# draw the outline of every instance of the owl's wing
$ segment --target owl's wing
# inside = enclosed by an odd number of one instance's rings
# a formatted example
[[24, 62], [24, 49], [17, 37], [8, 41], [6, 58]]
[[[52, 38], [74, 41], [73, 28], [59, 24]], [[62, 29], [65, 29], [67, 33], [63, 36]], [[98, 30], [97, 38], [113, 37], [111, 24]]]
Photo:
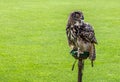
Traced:
[[66, 29], [66, 33], [68, 41], [69, 46], [74, 46], [75, 48], [75, 43], [77, 36], [75, 35], [77, 35], [76, 31], [78, 31], [74, 28], [71, 28], [71, 25], [67, 25]]
[[67, 25], [66, 29], [66, 33], [68, 41], [69, 47], [72, 43], [72, 42], [70, 38], [70, 28], [69, 30], [70, 26], [71, 25]]
[[78, 36], [80, 36], [84, 41], [93, 43], [98, 44], [95, 36], [94, 30], [90, 24], [86, 23], [84, 24], [82, 24], [84, 25], [80, 27], [79, 30]]

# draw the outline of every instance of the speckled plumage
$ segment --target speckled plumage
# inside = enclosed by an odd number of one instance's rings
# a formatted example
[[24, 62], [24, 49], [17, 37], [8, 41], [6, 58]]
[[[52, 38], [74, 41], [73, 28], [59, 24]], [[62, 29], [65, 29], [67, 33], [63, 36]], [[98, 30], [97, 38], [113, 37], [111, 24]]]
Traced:
[[96, 40], [94, 31], [93, 27], [89, 24], [84, 22], [84, 17], [82, 12], [76, 11], [78, 12], [74, 12], [70, 14], [67, 25], [66, 30], [67, 37], [68, 39], [68, 43], [71, 49], [72, 50], [76, 49], [80, 52], [78, 53], [82, 53], [86, 51], [89, 52], [90, 56], [88, 57], [92, 60], [95, 60], [96, 56], [95, 49], [95, 45], [93, 44], [97, 44], [97, 40]]

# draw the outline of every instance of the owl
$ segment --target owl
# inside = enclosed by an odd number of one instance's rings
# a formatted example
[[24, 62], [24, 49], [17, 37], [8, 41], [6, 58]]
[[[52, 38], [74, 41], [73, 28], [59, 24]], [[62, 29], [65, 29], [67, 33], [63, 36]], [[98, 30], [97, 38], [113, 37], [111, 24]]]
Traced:
[[69, 17], [68, 20], [66, 28], [66, 33], [68, 41], [69, 46], [71, 49], [72, 50], [76, 50], [78, 51], [78, 55], [77, 55], [79, 59], [80, 54], [83, 54], [85, 52], [89, 52], [89, 58], [92, 62], [93, 61], [96, 59], [95, 44], [98, 44], [96, 39], [94, 30], [92, 26], [88, 23], [84, 22], [84, 16], [82, 12], [80, 11], [74, 11], [76, 12], [72, 12]]

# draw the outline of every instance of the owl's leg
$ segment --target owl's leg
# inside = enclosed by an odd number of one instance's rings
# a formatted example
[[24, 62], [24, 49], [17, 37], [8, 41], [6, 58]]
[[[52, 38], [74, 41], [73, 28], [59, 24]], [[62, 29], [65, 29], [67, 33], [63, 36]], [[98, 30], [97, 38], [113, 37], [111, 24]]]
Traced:
[[90, 48], [89, 54], [90, 52], [89, 59], [92, 61], [94, 61], [96, 58], [95, 45], [93, 43]]

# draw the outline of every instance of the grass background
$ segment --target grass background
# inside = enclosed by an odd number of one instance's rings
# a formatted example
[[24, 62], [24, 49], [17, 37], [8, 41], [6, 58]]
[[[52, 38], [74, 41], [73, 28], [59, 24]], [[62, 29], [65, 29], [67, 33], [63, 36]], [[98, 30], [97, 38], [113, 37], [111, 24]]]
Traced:
[[67, 42], [65, 30], [67, 20], [68, 16], [72, 11], [79, 10], [83, 11], [85, 17], [85, 21], [91, 23], [94, 27], [95, 31], [99, 44], [96, 48], [97, 48], [97, 58], [94, 68], [91, 67], [89, 59], [85, 61], [85, 66], [83, 78], [83, 82], [120, 82], [120, 24], [120, 0], [63, 0], [9, 0], [0, 0], [0, 82], [77, 82], [77, 64], [74, 71], [71, 71], [71, 67], [74, 60], [69, 54], [69, 48]]

